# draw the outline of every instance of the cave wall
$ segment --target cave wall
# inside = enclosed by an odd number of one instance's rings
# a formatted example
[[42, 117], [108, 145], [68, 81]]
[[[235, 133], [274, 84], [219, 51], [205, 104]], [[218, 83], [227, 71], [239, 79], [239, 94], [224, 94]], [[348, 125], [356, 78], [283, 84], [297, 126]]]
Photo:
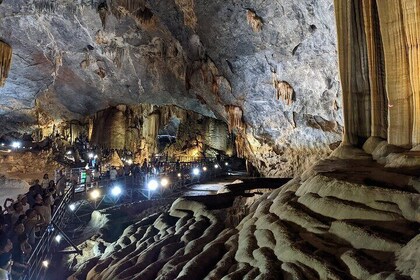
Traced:
[[[328, 155], [341, 139], [343, 125], [341, 93], [338, 75], [333, 0], [270, 1], [180, 1], [176, 0], [160, 1], [96, 1], [86, 0], [78, 1], [4, 0], [0, 7], [0, 38], [13, 48], [12, 65], [4, 87], [0, 88], [0, 114], [1, 134], [16, 130], [25, 131], [36, 128], [41, 120], [37, 119], [36, 110], [48, 113], [48, 120], [82, 120], [93, 113], [118, 104], [133, 106], [143, 103], [162, 105], [172, 104], [225, 122], [229, 121], [227, 105], [240, 108], [245, 126], [235, 137], [239, 155], [247, 157], [265, 176], [293, 176], [302, 172], [319, 159]], [[364, 96], [358, 101], [362, 107], [369, 100]], [[361, 85], [360, 91], [365, 93], [365, 85]]]
[[336, 0], [335, 5], [338, 36], [338, 48], [340, 64], [340, 74], [343, 91], [343, 104], [345, 123], [345, 129], [344, 142], [354, 145], [361, 145], [367, 137], [376, 136], [386, 139], [389, 144], [405, 147], [411, 147], [419, 144], [419, 104], [418, 61], [419, 51], [417, 47], [419, 37], [417, 31], [420, 23], [418, 19], [419, 7], [418, 2], [413, 0], [383, 1], [342, 1]]
[[[134, 152], [135, 156], [135, 162], [142, 163], [144, 159], [150, 159], [151, 156], [156, 155], [160, 152], [164, 154], [167, 153], [170, 158], [174, 160], [181, 157], [201, 157], [205, 154], [207, 149], [217, 150], [223, 153], [227, 152], [228, 142], [228, 136], [227, 127], [224, 122], [211, 118], [206, 117], [194, 112], [185, 110], [175, 106], [158, 106], [150, 104], [144, 104], [130, 106], [120, 105], [99, 111], [89, 118], [92, 124], [90, 142], [102, 148], [121, 150], [125, 149]], [[177, 118], [180, 122], [176, 137], [176, 142], [163, 151], [159, 151], [157, 142], [159, 130], [164, 127], [170, 122], [172, 118]]]

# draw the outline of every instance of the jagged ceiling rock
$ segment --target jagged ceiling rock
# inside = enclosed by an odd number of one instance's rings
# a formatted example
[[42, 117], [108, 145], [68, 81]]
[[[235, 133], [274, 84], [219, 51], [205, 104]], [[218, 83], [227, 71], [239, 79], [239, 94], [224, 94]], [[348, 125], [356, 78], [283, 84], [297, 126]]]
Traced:
[[[310, 0], [265, 2], [261, 1], [185, 1], [181, 0], [147, 1], [114, 0], [102, 1], [38, 0], [26, 1], [5, 0], [0, 7], [0, 38], [13, 47], [12, 67], [5, 85], [1, 90], [0, 109], [3, 132], [35, 124], [38, 111], [46, 111], [54, 119], [80, 118], [112, 105], [145, 103], [172, 104], [212, 117], [228, 120], [225, 105], [235, 105], [242, 109], [246, 128], [242, 136], [248, 144], [248, 157], [266, 175], [291, 175], [303, 170], [317, 158], [330, 152], [328, 145], [341, 139], [342, 124], [341, 101], [336, 63], [334, 10], [332, 0], [314, 1]], [[318, 120], [329, 125], [325, 131], [322, 125], [313, 125], [310, 120]]]

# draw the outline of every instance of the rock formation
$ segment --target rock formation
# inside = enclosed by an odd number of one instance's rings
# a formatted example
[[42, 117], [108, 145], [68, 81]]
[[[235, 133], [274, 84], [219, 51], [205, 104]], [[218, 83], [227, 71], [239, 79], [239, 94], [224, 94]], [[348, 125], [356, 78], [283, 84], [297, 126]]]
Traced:
[[[224, 106], [240, 107], [246, 127], [236, 138], [240, 151], [249, 146], [244, 154], [265, 176], [290, 176], [300, 173], [320, 158], [326, 156], [332, 151], [329, 145], [340, 141], [343, 124], [341, 98], [336, 65], [334, 18], [331, 0], [316, 1], [302, 0], [297, 2], [275, 1], [268, 4], [262, 1], [247, 1], [242, 3], [217, 1], [208, 2], [172, 0], [164, 2], [148, 1], [95, 1], [88, 0], [74, 1], [31, 1], [18, 0], [3, 2], [0, 7], [0, 38], [13, 47], [13, 59], [7, 82], [0, 92], [1, 135], [14, 131], [26, 132], [44, 127], [51, 132], [53, 127], [72, 120], [84, 123], [86, 117], [118, 105], [135, 106], [142, 104], [166, 105], [170, 104], [227, 122], [229, 117]], [[308, 126], [308, 119], [315, 118], [334, 123], [334, 129], [325, 131], [323, 126]], [[116, 111], [111, 120], [115, 123], [122, 115]], [[117, 140], [124, 127], [120, 127], [121, 131], [112, 135]]]
[[389, 144], [410, 148], [419, 144], [418, 85], [418, 56], [416, 31], [419, 23], [416, 16], [419, 11], [415, 1], [359, 1], [335, 1], [338, 37], [338, 47], [340, 66], [340, 73], [343, 90], [345, 129], [345, 142], [355, 145], [361, 145], [369, 136], [380, 137], [387, 139]]
[[[393, 172], [378, 166], [374, 161], [365, 159], [370, 155], [359, 152], [365, 156], [351, 162], [334, 156], [316, 165], [301, 177], [294, 179], [282, 187], [272, 192], [266, 192], [252, 203], [238, 197], [231, 208], [210, 211], [205, 205], [192, 200], [177, 199], [167, 212], [154, 207], [155, 213], [127, 227], [119, 238], [106, 241], [98, 239], [87, 242], [93, 245], [84, 246], [85, 252], [77, 264], [78, 270], [70, 279], [291, 279], [405, 279], [404, 277], [418, 278], [416, 252], [418, 244], [418, 224], [420, 220], [420, 195], [412, 186], [414, 177]], [[208, 200], [216, 201], [217, 196]], [[353, 173], [359, 169], [358, 175]]]

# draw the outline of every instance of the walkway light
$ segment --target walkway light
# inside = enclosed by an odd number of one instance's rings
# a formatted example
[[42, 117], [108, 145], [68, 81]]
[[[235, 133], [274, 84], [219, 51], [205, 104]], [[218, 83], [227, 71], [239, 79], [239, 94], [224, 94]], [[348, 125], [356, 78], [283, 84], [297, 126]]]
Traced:
[[114, 186], [111, 190], [111, 194], [115, 197], [119, 196], [122, 192], [122, 190], [120, 186]]
[[180, 178], [182, 175], [183, 174], [179, 173], [176, 175]]
[[91, 198], [95, 200], [99, 198], [100, 196], [100, 191], [97, 189], [93, 189], [95, 190], [92, 190], [90, 194]]
[[75, 211], [76, 207], [74, 203], [73, 203], [69, 205], [69, 209], [72, 211]]
[[198, 176], [200, 174], [200, 170], [197, 168], [193, 168], [192, 172], [194, 176]]
[[89, 170], [89, 164], [86, 164], [85, 169], [85, 170]]
[[49, 261], [48, 260], [44, 260], [43, 262], [42, 260], [42, 266], [45, 266], [43, 267], [48, 268], [49, 264]]
[[94, 157], [94, 154], [93, 153], [89, 153], [88, 156], [90, 159]]
[[62, 238], [63, 237], [59, 234], [55, 237], [55, 241], [58, 243], [60, 243], [60, 242]]
[[66, 152], [67, 155], [71, 155], [72, 153], [72, 151], [70, 150]]
[[133, 160], [131, 159], [129, 159], [126, 161], [128, 165], [131, 165], [133, 162]]
[[219, 167], [218, 163], [217, 165], [216, 163], [214, 166], [215, 169], [218, 169]]
[[161, 186], [163, 187], [167, 187], [169, 184], [169, 180], [166, 178], [162, 178], [160, 184], [161, 182]]
[[158, 182], [154, 179], [153, 179], [149, 181], [147, 185], [148, 189], [153, 191], [157, 189], [158, 187]]
[[203, 171], [207, 171], [207, 167], [205, 165], [203, 168]]
[[21, 147], [21, 142], [15, 141], [14, 142], [13, 141], [11, 145], [12, 147], [13, 148], [17, 149]]
[[225, 162], [225, 166], [228, 166], [230, 164], [227, 162]]

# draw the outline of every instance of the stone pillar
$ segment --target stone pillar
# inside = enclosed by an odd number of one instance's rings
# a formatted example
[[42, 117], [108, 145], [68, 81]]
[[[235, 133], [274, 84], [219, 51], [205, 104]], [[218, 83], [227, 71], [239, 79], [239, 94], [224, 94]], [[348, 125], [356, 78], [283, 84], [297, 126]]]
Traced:
[[366, 0], [362, 2], [363, 8], [364, 27], [366, 39], [370, 88], [371, 100], [371, 136], [381, 137], [381, 138], [386, 139], [388, 126], [387, 118], [388, 104], [385, 86], [385, 73], [382, 41], [380, 31], [379, 18], [377, 9], [376, 0]]
[[335, 0], [335, 9], [337, 30], [339, 61], [339, 66], [343, 95], [343, 103], [345, 130], [343, 142], [354, 145], [361, 145], [371, 134], [370, 98], [369, 77], [367, 57], [367, 50], [364, 29], [362, 7], [361, 0]]
[[404, 23], [404, 32], [406, 44], [405, 48], [408, 53], [408, 59], [409, 63], [408, 68], [412, 97], [412, 113], [413, 117], [412, 136], [412, 144], [416, 145], [420, 144], [420, 52], [419, 48], [420, 40], [420, 2], [412, 0], [401, 0], [402, 6], [402, 12]]
[[407, 52], [405, 38], [405, 32], [403, 12], [400, 0], [377, 0], [378, 9], [384, 53], [386, 76], [386, 87], [388, 98], [388, 143], [401, 146], [410, 146], [411, 144], [413, 122], [412, 113], [412, 90], [410, 84], [409, 59]]

